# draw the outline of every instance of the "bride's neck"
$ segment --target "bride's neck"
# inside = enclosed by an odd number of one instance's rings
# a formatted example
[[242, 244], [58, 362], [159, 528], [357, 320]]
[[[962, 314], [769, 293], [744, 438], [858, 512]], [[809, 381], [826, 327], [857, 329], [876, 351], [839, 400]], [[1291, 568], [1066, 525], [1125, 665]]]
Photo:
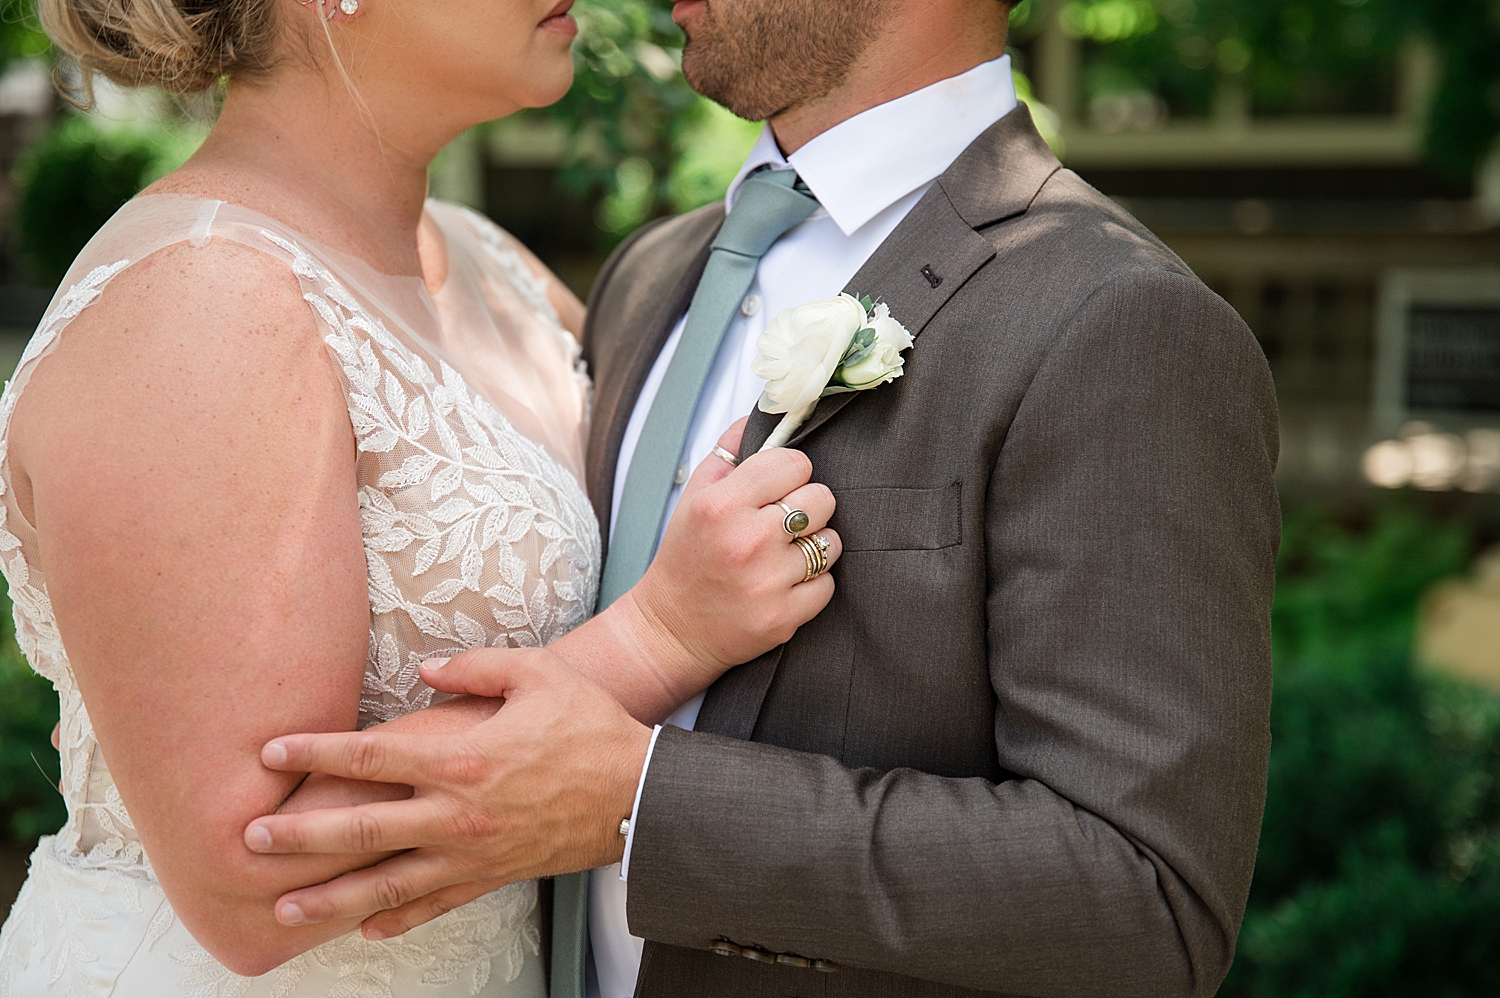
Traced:
[[241, 203], [275, 217], [321, 242], [357, 255], [387, 273], [422, 273], [418, 239], [430, 163], [440, 149], [462, 130], [462, 124], [383, 113], [373, 118], [370, 107], [346, 87], [311, 74], [306, 80], [281, 78], [272, 85], [232, 85], [209, 139], [182, 171], [163, 185]]

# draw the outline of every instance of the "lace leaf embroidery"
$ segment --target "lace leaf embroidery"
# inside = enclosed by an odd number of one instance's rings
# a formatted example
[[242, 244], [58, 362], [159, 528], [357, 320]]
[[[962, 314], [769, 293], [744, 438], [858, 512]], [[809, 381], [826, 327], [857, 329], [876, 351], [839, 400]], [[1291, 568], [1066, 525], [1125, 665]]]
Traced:
[[[433, 697], [415, 670], [422, 658], [486, 644], [528, 646], [545, 643], [587, 617], [597, 591], [600, 545], [595, 518], [577, 481], [538, 445], [522, 436], [451, 368], [412, 350], [295, 243], [261, 232], [290, 255], [293, 272], [311, 288], [305, 296], [346, 381], [348, 409], [361, 454], [377, 465], [358, 489], [373, 621], [360, 716], [383, 720], [428, 705]], [[49, 914], [33, 903], [6, 935], [0, 969], [30, 939], [48, 952], [49, 966], [70, 994], [92, 995], [80, 969], [99, 959], [71, 926], [132, 911], [145, 920], [138, 891], [156, 880], [113, 782], [89, 789], [99, 758], [93, 731], [65, 655], [44, 585], [31, 572], [0, 507], [0, 566], [12, 588], [19, 641], [33, 666], [57, 685], [63, 709], [63, 787], [71, 816], [49, 851], [57, 874], [65, 866], [108, 872], [116, 906], [68, 903]], [[318, 967], [338, 979], [329, 996], [389, 994], [397, 967], [418, 969], [425, 984], [480, 993], [495, 972], [511, 981], [520, 975], [526, 950], [538, 954], [540, 941], [533, 920], [535, 884], [515, 884], [434, 921], [430, 940], [371, 944], [354, 934], [304, 954], [270, 974], [272, 998], [290, 998]], [[130, 260], [95, 269], [59, 298], [28, 348], [21, 364], [33, 363]], [[198, 947], [168, 953], [189, 998], [240, 998], [253, 983], [234, 975]], [[567, 340], [583, 383], [576, 342], [559, 328], [544, 287], [500, 234], [476, 228], [489, 254], [521, 297]], [[144, 927], [141, 952], [150, 952], [179, 923], [163, 901]], [[49, 892], [44, 873], [29, 880], [23, 896], [69, 898], [66, 884]], [[18, 392], [8, 389], [0, 399], [0, 430], [7, 425]], [[399, 620], [409, 621], [426, 644], [393, 634]], [[463, 593], [473, 605], [489, 607], [480, 618], [453, 605]], [[5, 459], [5, 437], [0, 431], [0, 462]], [[92, 845], [79, 849], [85, 827]]]
[[[293, 256], [293, 271], [320, 290], [304, 295], [326, 328], [326, 339], [347, 378], [351, 420], [362, 453], [401, 454], [400, 461], [359, 492], [373, 612], [380, 614], [402, 612], [425, 634], [455, 650], [487, 644], [541, 646], [583, 620], [591, 609], [599, 550], [597, 530], [577, 483], [537, 445], [520, 435], [446, 363], [431, 364], [392, 334], [297, 244], [267, 232], [263, 235]], [[416, 580], [442, 565], [457, 568], [410, 600], [397, 580], [390, 558], [414, 549], [409, 569]], [[494, 630], [469, 617], [439, 611], [467, 590], [502, 603], [491, 612]], [[554, 584], [521, 588], [513, 580], [528, 573], [526, 561], [513, 549], [534, 535], [543, 540], [534, 569], [543, 576], [561, 568]], [[415, 688], [403, 688], [414, 674], [379, 667], [379, 637], [372, 640], [373, 676], [385, 675], [379, 690], [409, 700]], [[487, 247], [515, 255], [517, 263], [530, 274], [514, 250], [486, 241]]]

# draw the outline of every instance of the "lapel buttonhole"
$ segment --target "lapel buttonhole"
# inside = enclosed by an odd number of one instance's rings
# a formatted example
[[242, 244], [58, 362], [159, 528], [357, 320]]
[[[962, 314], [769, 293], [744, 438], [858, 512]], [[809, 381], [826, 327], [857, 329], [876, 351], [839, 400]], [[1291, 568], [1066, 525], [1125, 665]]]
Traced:
[[930, 265], [925, 265], [920, 272], [934, 290], [941, 285], [943, 278], [935, 273]]

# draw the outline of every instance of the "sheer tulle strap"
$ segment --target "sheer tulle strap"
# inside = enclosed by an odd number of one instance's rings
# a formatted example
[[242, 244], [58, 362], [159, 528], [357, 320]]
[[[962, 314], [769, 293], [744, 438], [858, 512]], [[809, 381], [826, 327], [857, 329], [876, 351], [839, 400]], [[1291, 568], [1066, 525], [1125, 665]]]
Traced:
[[189, 241], [192, 246], [201, 248], [210, 241], [212, 234], [212, 226], [219, 209], [226, 202], [206, 200], [200, 203], [196, 220], [189, 236]]
[[482, 215], [457, 206], [430, 201], [427, 210], [448, 243], [449, 266], [446, 282], [436, 295], [430, 295], [421, 277], [383, 274], [360, 259], [326, 247], [267, 216], [233, 203], [177, 194], [144, 195], [126, 203], [86, 246], [70, 269], [41, 326], [55, 336], [121, 272], [172, 245], [185, 242], [200, 249], [212, 239], [224, 239], [273, 256], [292, 267], [295, 248], [314, 260], [390, 330], [454, 369], [523, 435], [540, 444], [581, 482], [590, 386], [582, 372], [577, 341], [559, 326], [542, 276], [532, 272], [512, 245], [513, 240]]

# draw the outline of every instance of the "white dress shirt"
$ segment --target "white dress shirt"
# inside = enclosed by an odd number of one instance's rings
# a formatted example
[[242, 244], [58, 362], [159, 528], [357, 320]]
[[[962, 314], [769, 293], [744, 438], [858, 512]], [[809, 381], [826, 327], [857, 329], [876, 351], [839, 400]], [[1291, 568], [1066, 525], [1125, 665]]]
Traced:
[[[752, 171], [762, 166], [794, 169], [821, 203], [818, 211], [775, 243], [762, 258], [742, 308], [728, 328], [700, 396], [663, 521], [663, 530], [679, 500], [686, 471], [705, 459], [726, 429], [753, 409], [766, 383], [751, 372], [758, 337], [778, 312], [839, 293], [939, 177], [980, 134], [1015, 108], [1017, 100], [1008, 55], [861, 113], [822, 133], [789, 157], [783, 156], [768, 125], [763, 131], [727, 193], [727, 207], [731, 209], [740, 186]], [[623, 865], [593, 871], [590, 884], [589, 921], [594, 968], [589, 981], [590, 998], [632, 998], [644, 942], [630, 934], [626, 918], [626, 882], [633, 839], [634, 813]], [[611, 519], [612, 533], [629, 469], [645, 420], [683, 333], [685, 318], [679, 321], [652, 368], [627, 426], [617, 465]], [[693, 729], [703, 698], [701, 694], [677, 710], [665, 723]], [[639, 784], [643, 788], [650, 751]], [[859, 289], [876, 296], [880, 289]]]

